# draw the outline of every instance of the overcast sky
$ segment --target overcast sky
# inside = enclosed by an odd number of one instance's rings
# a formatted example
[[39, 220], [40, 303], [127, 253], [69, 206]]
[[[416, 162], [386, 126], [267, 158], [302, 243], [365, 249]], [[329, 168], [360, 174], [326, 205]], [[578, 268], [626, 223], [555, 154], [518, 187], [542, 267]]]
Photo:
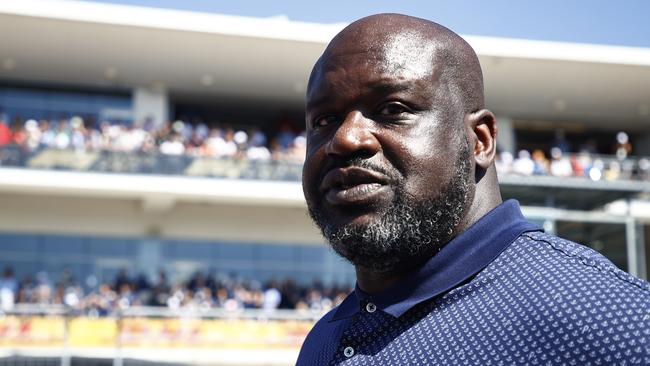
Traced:
[[221, 0], [85, 0], [115, 3], [257, 17], [285, 15], [294, 20], [323, 23], [349, 22], [366, 15], [382, 12], [397, 12], [426, 18], [440, 23], [462, 34], [573, 42], [650, 47], [650, 0], [459, 0], [451, 1], [430, 0], [426, 1], [348, 0], [311, 1], [253, 0], [247, 1]]

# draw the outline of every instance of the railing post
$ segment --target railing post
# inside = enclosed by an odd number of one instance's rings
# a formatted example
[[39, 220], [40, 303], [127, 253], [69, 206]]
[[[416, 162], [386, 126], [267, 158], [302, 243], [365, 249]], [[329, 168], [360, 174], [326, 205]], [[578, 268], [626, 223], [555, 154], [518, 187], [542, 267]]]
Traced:
[[123, 366], [122, 351], [122, 332], [123, 314], [122, 309], [117, 308], [116, 317], [116, 325], [117, 329], [115, 341], [115, 355], [113, 359], [113, 366]]
[[70, 332], [69, 332], [71, 312], [72, 309], [69, 307], [65, 307], [63, 317], [64, 315], [64, 328], [63, 351], [61, 357], [61, 361], [60, 366], [70, 366], [71, 362], [70, 358], [69, 340]]

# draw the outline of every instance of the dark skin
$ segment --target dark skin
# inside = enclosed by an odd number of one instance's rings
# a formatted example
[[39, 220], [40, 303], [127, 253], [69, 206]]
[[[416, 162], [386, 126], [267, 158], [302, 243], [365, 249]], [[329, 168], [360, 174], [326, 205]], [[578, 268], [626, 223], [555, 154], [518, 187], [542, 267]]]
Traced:
[[[334, 38], [314, 67], [308, 87], [306, 111], [307, 133], [307, 151], [303, 174], [303, 188], [308, 204], [318, 209], [335, 229], [349, 224], [373, 226], [394, 200], [396, 183], [401, 183], [409, 196], [422, 200], [439, 196], [443, 186], [452, 179], [461, 144], [469, 144], [472, 174], [468, 183], [470, 188], [463, 218], [453, 231], [453, 236], [461, 233], [501, 202], [494, 162], [496, 150], [496, 123], [494, 115], [483, 106], [483, 88], [480, 67], [473, 51], [459, 36], [443, 27], [425, 20], [394, 14], [381, 14], [362, 19], [350, 25]], [[365, 292], [375, 294], [383, 291], [400, 280], [404, 274], [422, 264], [424, 260], [404, 266], [407, 271], [380, 273], [356, 265], [358, 286]]]

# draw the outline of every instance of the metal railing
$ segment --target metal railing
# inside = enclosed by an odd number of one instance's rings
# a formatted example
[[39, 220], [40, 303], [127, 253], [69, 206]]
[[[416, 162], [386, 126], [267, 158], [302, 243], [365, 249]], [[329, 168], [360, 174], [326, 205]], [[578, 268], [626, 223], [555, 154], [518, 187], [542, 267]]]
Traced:
[[[288, 160], [253, 160], [229, 157], [216, 158], [185, 155], [166, 155], [157, 153], [104, 151], [79, 151], [68, 149], [43, 148], [33, 151], [29, 151], [18, 145], [8, 145], [0, 147], [0, 166], [60, 170], [132, 174], [153, 174], [194, 176], [243, 179], [291, 181], [301, 181], [302, 163]], [[590, 154], [589, 159], [600, 172], [598, 180], [605, 181], [609, 179], [624, 181], [650, 181], [650, 159], [646, 157], [627, 157], [622, 160], [613, 155], [604, 155]], [[582, 178], [589, 181], [595, 178], [586, 173]], [[504, 176], [517, 176], [516, 172], [505, 172]], [[580, 154], [571, 154], [571, 158], [585, 156]], [[553, 176], [548, 173], [534, 176]], [[605, 174], [609, 171], [616, 172], [611, 174]]]

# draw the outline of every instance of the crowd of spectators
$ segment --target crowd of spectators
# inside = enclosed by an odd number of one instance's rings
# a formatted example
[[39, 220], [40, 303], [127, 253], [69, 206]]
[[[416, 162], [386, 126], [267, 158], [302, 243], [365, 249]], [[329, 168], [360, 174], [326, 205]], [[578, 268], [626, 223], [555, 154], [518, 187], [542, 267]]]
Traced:
[[278, 160], [301, 163], [304, 159], [305, 141], [304, 133], [294, 130], [289, 122], [281, 123], [270, 138], [260, 128], [250, 127], [235, 128], [223, 125], [208, 125], [201, 122], [193, 124], [179, 120], [156, 126], [149, 122], [132, 125], [104, 122], [92, 127], [79, 116], [68, 119], [38, 121], [33, 119], [15, 122], [11, 126], [5, 121], [0, 120], [0, 147], [10, 144], [21, 146], [25, 151], [32, 152], [45, 148], [82, 152], [95, 151], [106, 151], [136, 153], [158, 153], [168, 155], [186, 155], [195, 157], [232, 158], [243, 158], [251, 160]]
[[640, 180], [650, 180], [650, 160], [646, 158], [641, 158], [637, 160], [610, 158], [593, 155], [587, 152], [583, 152], [576, 154], [567, 154], [556, 148], [552, 148], [549, 160], [542, 150], [535, 150], [531, 153], [526, 150], [520, 150], [516, 158], [508, 152], [503, 152], [498, 155], [496, 163], [496, 168], [499, 175], [540, 176], [538, 175], [561, 177], [578, 177], [587, 178], [593, 181]]
[[536, 149], [531, 152], [527, 150], [519, 150], [515, 158], [510, 152], [500, 152], [497, 157], [496, 166], [498, 174], [511, 174], [523, 176], [546, 175], [565, 178], [570, 177], [581, 177], [590, 179], [594, 181], [604, 180], [608, 181], [636, 179], [641, 180], [650, 180], [650, 159], [645, 157], [637, 159], [630, 159], [629, 155], [632, 150], [628, 135], [623, 131], [616, 134], [616, 142], [613, 154], [609, 155], [599, 155], [593, 140], [581, 146], [578, 153], [571, 153], [569, 143], [563, 138], [557, 139], [553, 142], [548, 155], [542, 149]]
[[[80, 152], [93, 151], [106, 151], [136, 153], [157, 153], [165, 155], [184, 155], [196, 157], [230, 158], [263, 161], [281, 161], [300, 164], [304, 161], [306, 142], [304, 131], [293, 129], [290, 123], [281, 123], [269, 136], [259, 128], [237, 128], [215, 125], [210, 126], [201, 122], [188, 123], [180, 120], [156, 126], [149, 122], [131, 125], [103, 122], [94, 127], [79, 117], [54, 121], [33, 119], [15, 123], [10, 127], [6, 121], [0, 121], [0, 147], [9, 144], [20, 145], [25, 151], [33, 152], [43, 148], [58, 149], [69, 149]], [[497, 160], [497, 169], [500, 174], [512, 174], [525, 176], [546, 175], [561, 177], [584, 177], [595, 181], [600, 180], [638, 179], [650, 181], [650, 162], [649, 158], [629, 159], [632, 148], [628, 135], [624, 132], [616, 134], [615, 149], [605, 156], [599, 155], [593, 139], [581, 145], [576, 154], [559, 129], [554, 141], [549, 141], [549, 149], [521, 150], [515, 156], [508, 152], [499, 153]]]
[[316, 280], [308, 286], [298, 284], [292, 280], [260, 282], [241, 279], [231, 276], [216, 276], [198, 271], [188, 280], [171, 284], [165, 272], [159, 272], [156, 281], [150, 282], [143, 274], [132, 278], [123, 270], [109, 283], [91, 283], [96, 280], [94, 276], [88, 277], [86, 287], [91, 289], [85, 292], [84, 287], [76, 281], [69, 271], [64, 270], [56, 281], [52, 281], [47, 273], [43, 271], [37, 273], [35, 277], [27, 276], [20, 281], [15, 278], [11, 268], [5, 268], [0, 284], [0, 310], [11, 310], [16, 304], [61, 305], [76, 313], [91, 316], [107, 316], [132, 307], [141, 306], [161, 307], [173, 309], [194, 309], [198, 310], [219, 309], [235, 312], [245, 309], [261, 309], [269, 311], [280, 309], [321, 312], [326, 311], [339, 304], [352, 289], [345, 286], [325, 286]]

